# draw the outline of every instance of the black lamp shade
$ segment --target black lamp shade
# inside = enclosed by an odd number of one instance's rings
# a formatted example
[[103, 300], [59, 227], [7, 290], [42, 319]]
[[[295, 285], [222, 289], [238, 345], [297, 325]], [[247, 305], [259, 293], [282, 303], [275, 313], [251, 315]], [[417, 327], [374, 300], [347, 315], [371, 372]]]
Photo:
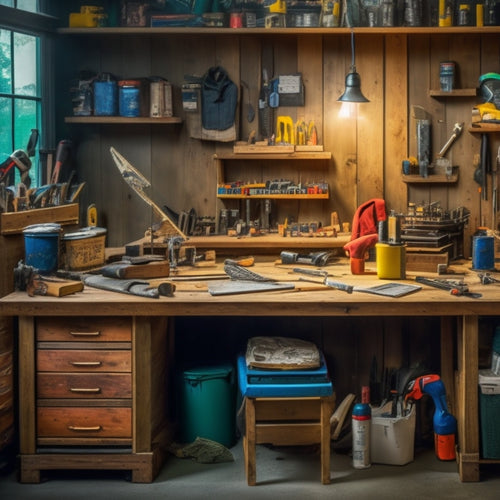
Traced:
[[348, 73], [345, 80], [345, 90], [341, 97], [337, 100], [343, 102], [369, 102], [369, 100], [362, 94], [361, 89], [361, 79], [359, 74], [355, 70]]

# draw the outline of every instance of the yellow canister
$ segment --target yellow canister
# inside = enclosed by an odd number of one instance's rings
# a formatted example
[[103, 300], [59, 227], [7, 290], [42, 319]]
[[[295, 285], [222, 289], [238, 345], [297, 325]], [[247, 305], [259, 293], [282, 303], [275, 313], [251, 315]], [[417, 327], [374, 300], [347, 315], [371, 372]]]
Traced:
[[405, 257], [405, 245], [391, 245], [380, 242], [376, 244], [376, 265], [378, 278], [383, 279], [404, 279], [406, 276], [405, 270], [406, 266]]

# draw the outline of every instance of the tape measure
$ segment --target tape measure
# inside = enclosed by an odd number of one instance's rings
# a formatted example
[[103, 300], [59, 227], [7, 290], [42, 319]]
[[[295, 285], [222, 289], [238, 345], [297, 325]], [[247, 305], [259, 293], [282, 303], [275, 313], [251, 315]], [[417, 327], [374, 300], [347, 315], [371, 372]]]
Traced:
[[95, 204], [92, 204], [88, 206], [87, 211], [87, 226], [90, 227], [96, 227], [97, 225], [97, 210]]

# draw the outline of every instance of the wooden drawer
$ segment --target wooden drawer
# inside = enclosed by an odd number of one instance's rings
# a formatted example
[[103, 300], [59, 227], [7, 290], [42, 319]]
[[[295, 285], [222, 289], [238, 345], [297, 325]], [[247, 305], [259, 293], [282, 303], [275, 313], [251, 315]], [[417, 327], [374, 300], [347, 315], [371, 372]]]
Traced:
[[131, 438], [132, 434], [132, 409], [124, 407], [37, 407], [37, 437], [42, 438]]
[[123, 317], [94, 317], [90, 318], [68, 317], [59, 317], [55, 318], [47, 317], [39, 317], [36, 323], [36, 341], [90, 341], [95, 342], [132, 341], [132, 323], [131, 318]]
[[112, 350], [70, 349], [66, 350], [60, 349], [37, 349], [37, 372], [120, 372], [131, 373], [131, 350]]
[[46, 372], [37, 374], [37, 398], [95, 398], [99, 399], [110, 398], [132, 398], [132, 379], [131, 374], [113, 373], [88, 373], [83, 374], [77, 373], [52, 373]]

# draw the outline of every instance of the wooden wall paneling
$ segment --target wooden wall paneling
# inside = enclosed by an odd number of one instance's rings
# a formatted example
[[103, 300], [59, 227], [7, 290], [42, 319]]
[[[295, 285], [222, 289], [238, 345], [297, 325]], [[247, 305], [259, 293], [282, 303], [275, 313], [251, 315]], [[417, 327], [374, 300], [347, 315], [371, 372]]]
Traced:
[[384, 96], [383, 92], [384, 44], [383, 36], [356, 37], [356, 62], [357, 70], [361, 76], [363, 94], [371, 101], [365, 104], [358, 104], [357, 143], [358, 171], [358, 181], [357, 206], [372, 198], [383, 198], [383, 192], [384, 118]]
[[[317, 128], [319, 144], [323, 144], [323, 76], [323, 37], [298, 37], [297, 45], [297, 71], [302, 74], [305, 90], [305, 107], [297, 107], [297, 119], [303, 119], [307, 125], [312, 120]], [[304, 200], [300, 203], [300, 216], [302, 221], [322, 220], [323, 225], [328, 225], [330, 221], [323, 218], [333, 210], [331, 200], [325, 202]], [[319, 165], [312, 162], [304, 162], [303, 168], [300, 179], [301, 183], [325, 181], [330, 182], [327, 162], [323, 162]]]
[[[124, 126], [100, 126], [100, 152], [102, 175], [102, 209], [107, 221], [107, 226], [111, 231], [107, 244], [111, 246], [122, 246], [132, 239], [141, 238], [154, 220], [152, 210], [123, 180], [109, 153], [111, 145], [119, 152], [150, 181], [152, 180], [150, 129], [148, 125], [126, 125]], [[112, 38], [102, 46], [101, 65], [102, 70], [111, 72], [120, 79], [135, 79], [151, 76], [150, 47], [151, 41], [149, 37], [125, 37]], [[151, 189], [145, 191], [152, 197]]]
[[407, 201], [407, 186], [401, 179], [401, 161], [408, 156], [408, 115], [407, 110], [408, 86], [407, 39], [405, 35], [387, 35], [385, 39], [384, 108], [384, 135], [385, 147], [383, 182], [383, 192], [387, 208], [395, 210], [399, 213], [406, 213]]
[[[242, 100], [240, 102], [240, 129], [239, 140], [247, 140], [251, 131], [255, 132], [258, 139], [258, 106], [261, 76], [261, 41], [256, 37], [240, 37], [240, 84]], [[252, 105], [255, 115], [253, 121], [249, 122], [247, 118], [248, 112], [248, 101]], [[248, 88], [243, 87], [242, 81], [246, 83]]]
[[[356, 105], [336, 102], [345, 90], [345, 78], [349, 70], [351, 62], [350, 37], [324, 37], [323, 64], [323, 81], [324, 115], [323, 127], [325, 151], [332, 151], [332, 160], [329, 174], [331, 209], [337, 211], [342, 222], [351, 222], [357, 206], [357, 186], [356, 133], [356, 120], [354, 112]], [[340, 110], [352, 112], [346, 116], [340, 116]]]
[[212, 164], [212, 159], [215, 148], [215, 143], [190, 137], [185, 114], [182, 108], [182, 85], [186, 75], [203, 76], [210, 67], [216, 65], [215, 40], [210, 37], [204, 37], [200, 40], [187, 36], [155, 39], [152, 48], [152, 72], [168, 78], [173, 86], [173, 103], [174, 115], [184, 118], [182, 125], [169, 125], [152, 127], [152, 156], [154, 187], [157, 199], [177, 213], [194, 208], [198, 215], [215, 215], [215, 175]]
[[[429, 101], [428, 92], [430, 79], [429, 70], [429, 58], [430, 50], [428, 37], [408, 37], [408, 56], [409, 74], [408, 101], [409, 133], [408, 138], [409, 152], [410, 156], [417, 157], [417, 145], [415, 120], [413, 117], [413, 106], [422, 106], [428, 114], [433, 114], [430, 108], [436, 104]], [[428, 185], [424, 184], [414, 184], [408, 186], [408, 202], [421, 203], [427, 203], [431, 202]]]
[[[493, 36], [489, 37], [483, 37], [481, 41], [480, 68], [479, 76], [488, 72], [500, 72], [500, 45], [498, 42], [498, 37]], [[500, 134], [490, 134], [489, 137], [492, 161], [495, 161], [499, 151], [500, 143]], [[497, 230], [499, 217], [497, 216], [492, 229]], [[475, 102], [482, 102], [480, 95]], [[476, 141], [479, 141], [479, 136], [475, 133]], [[475, 82], [479, 83], [479, 77]]]

